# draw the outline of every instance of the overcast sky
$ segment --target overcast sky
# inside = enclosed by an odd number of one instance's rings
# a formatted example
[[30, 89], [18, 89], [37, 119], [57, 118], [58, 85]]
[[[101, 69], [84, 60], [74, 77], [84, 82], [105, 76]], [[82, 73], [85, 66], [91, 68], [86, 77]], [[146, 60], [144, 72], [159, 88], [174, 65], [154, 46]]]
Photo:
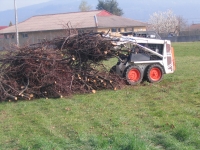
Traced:
[[[19, 8], [35, 4], [43, 3], [44, 2], [51, 1], [49, 0], [16, 0], [17, 9], [18, 8]], [[2, 11], [12, 9], [14, 8], [14, 0], [0, 0], [0, 11]]]

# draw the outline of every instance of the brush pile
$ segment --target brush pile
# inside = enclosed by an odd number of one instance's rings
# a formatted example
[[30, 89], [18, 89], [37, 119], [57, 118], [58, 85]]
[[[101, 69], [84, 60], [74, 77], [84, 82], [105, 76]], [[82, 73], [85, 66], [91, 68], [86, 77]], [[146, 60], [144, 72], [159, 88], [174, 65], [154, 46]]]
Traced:
[[57, 98], [70, 95], [77, 93], [83, 93], [96, 92], [96, 90], [109, 89], [113, 89], [115, 90], [121, 87], [124, 83], [122, 79], [118, 75], [109, 73], [102, 63], [103, 60], [106, 60], [116, 55], [117, 51], [113, 49], [113, 46], [110, 39], [101, 36], [101, 33], [84, 33], [80, 34], [68, 34], [68, 36], [62, 38], [58, 38], [41, 43], [19, 48], [15, 47], [6, 51], [0, 58], [0, 101], [9, 100], [17, 100], [22, 99], [29, 100], [37, 98]]

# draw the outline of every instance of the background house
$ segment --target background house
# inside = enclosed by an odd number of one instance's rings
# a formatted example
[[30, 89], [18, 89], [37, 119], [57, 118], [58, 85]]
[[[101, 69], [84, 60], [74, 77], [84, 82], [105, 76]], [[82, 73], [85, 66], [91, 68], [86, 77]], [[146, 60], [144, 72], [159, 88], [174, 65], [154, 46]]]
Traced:
[[[0, 26], [0, 30], [7, 28], [7, 26]], [[4, 37], [4, 35], [2, 34], [0, 34], [0, 39], [3, 39]]]
[[[4, 35], [2, 34], [0, 34], [0, 50], [4, 49], [3, 48], [3, 45]], [[7, 28], [7, 26], [0, 26], [0, 30]]]
[[[66, 29], [73, 28], [77, 29], [78, 31], [85, 32], [90, 31], [99, 32], [103, 31], [106, 32], [111, 31], [108, 33], [115, 36], [119, 36], [119, 32], [130, 31], [146, 31], [146, 23], [114, 15], [104, 10], [97, 10], [95, 11], [82, 12], [64, 13], [58, 14], [44, 15], [34, 16], [18, 24], [19, 40], [21, 46], [24, 45], [36, 43], [40, 42], [45, 39], [46, 40], [50, 40], [56, 37], [61, 36], [65, 36]], [[11, 26], [0, 31], [0, 35], [4, 35], [4, 45], [8, 45], [12, 43], [15, 43], [16, 39], [15, 31], [15, 26]]]
[[200, 24], [193, 24], [189, 27], [189, 31], [190, 31], [195, 35], [200, 35]]

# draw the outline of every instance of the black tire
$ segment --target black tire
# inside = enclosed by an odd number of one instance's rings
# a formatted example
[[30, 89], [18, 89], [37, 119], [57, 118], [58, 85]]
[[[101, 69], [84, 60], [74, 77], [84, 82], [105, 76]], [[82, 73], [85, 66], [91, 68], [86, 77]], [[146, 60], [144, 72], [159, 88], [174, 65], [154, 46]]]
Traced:
[[133, 66], [129, 66], [125, 69], [124, 76], [126, 80], [127, 84], [133, 85], [137, 85], [138, 84], [142, 81], [143, 77], [143, 73], [140, 67], [135, 65]]
[[149, 66], [146, 73], [147, 73], [146, 76], [148, 82], [153, 83], [160, 82], [161, 81], [163, 77], [164, 71], [161, 65], [157, 64], [153, 64]]

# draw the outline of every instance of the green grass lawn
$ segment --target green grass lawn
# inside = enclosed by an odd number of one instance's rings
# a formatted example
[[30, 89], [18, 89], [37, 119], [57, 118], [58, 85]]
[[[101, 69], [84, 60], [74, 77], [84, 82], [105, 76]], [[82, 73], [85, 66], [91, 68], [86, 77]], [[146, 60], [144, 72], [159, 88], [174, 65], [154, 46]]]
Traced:
[[[159, 83], [155, 84], [150, 84], [146, 82], [144, 84], [136, 86], [128, 86], [120, 90], [114, 91], [111, 90], [99, 91], [95, 94], [90, 94], [76, 95], [72, 97], [60, 99], [42, 99], [30, 101], [6, 102], [0, 103], [0, 150], [39, 150], [37, 149], [46, 150], [103, 150], [192, 150], [196, 150], [200, 149], [200, 61], [200, 42], [189, 43], [173, 43], [176, 59], [176, 73], [165, 75], [163, 80]], [[117, 61], [111, 60], [105, 63], [111, 67]]]

